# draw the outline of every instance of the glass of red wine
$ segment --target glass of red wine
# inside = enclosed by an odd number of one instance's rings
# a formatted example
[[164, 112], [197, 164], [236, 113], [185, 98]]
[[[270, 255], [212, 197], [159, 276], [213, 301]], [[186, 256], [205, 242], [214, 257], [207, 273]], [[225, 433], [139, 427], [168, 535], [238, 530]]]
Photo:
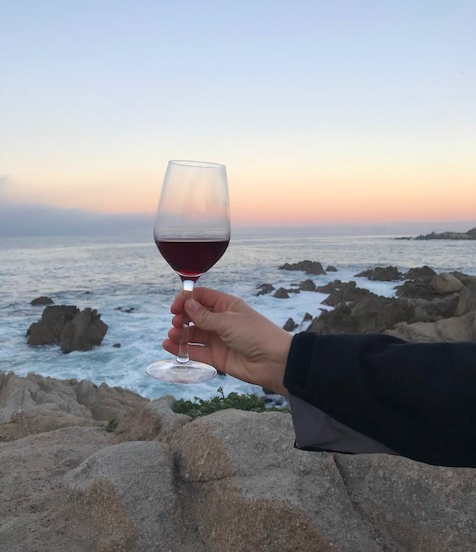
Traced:
[[[154, 239], [160, 253], [181, 278], [185, 298], [192, 293], [196, 281], [220, 259], [227, 248], [230, 238], [229, 200], [226, 170], [225, 166], [213, 163], [189, 161], [170, 161], [167, 166], [154, 225]], [[189, 322], [186, 318], [183, 323], [181, 340], [177, 357], [166, 361], [158, 361], [149, 365], [145, 370], [152, 377], [166, 383], [198, 383], [213, 378], [217, 373], [213, 366], [190, 360], [188, 352]]]

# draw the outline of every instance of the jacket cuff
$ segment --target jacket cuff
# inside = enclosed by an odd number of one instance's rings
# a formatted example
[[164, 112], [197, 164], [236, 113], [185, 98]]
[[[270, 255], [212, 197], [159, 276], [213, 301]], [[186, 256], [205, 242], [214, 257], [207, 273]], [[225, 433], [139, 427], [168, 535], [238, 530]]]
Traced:
[[290, 406], [296, 437], [296, 448], [307, 450], [318, 450], [357, 454], [362, 453], [380, 453], [397, 454], [384, 445], [342, 424], [321, 410], [290, 394], [288, 399]]

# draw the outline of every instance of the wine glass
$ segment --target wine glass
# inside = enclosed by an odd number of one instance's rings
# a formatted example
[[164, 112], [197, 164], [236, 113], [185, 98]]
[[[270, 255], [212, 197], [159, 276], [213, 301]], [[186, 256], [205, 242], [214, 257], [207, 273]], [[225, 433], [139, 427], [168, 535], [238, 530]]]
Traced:
[[[222, 256], [227, 248], [230, 238], [230, 228], [228, 186], [225, 166], [213, 163], [189, 161], [170, 161], [167, 166], [154, 225], [154, 240], [161, 254], [182, 280], [184, 297], [190, 295], [198, 278], [212, 267]], [[152, 377], [166, 383], [198, 383], [213, 378], [217, 373], [214, 367], [204, 363], [190, 361], [188, 353], [189, 321], [186, 317], [183, 323], [181, 339], [177, 358], [166, 361], [158, 361], [149, 365], [145, 371]]]

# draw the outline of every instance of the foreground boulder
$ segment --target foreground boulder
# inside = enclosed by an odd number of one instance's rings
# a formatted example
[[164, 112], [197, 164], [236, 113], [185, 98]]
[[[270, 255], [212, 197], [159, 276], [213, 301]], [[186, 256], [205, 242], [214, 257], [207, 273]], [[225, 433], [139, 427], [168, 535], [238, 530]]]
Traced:
[[[57, 416], [74, 425], [16, 439], [5, 437], [6, 422], [0, 423], [0, 462], [5, 469], [0, 470], [0, 549], [11, 552], [27, 550], [99, 552], [256, 552], [442, 552], [475, 550], [476, 469], [433, 467], [396, 456], [380, 455], [347, 455], [301, 451], [293, 447], [294, 433], [290, 414], [277, 412], [260, 413], [225, 410], [192, 421], [188, 416], [174, 413], [172, 396], [150, 401], [143, 399], [133, 408], [125, 400], [116, 433], [105, 431], [105, 426], [77, 427], [78, 420], [91, 421], [91, 411], [73, 398], [81, 396], [69, 380], [65, 382], [34, 376], [23, 378], [1, 374], [0, 391], [2, 412], [10, 403], [7, 395], [27, 395], [33, 402], [48, 383], [51, 389], [73, 388], [76, 393], [65, 392], [76, 420], [71, 419], [60, 393], [51, 393], [44, 402], [36, 402], [37, 412], [57, 409]], [[38, 387], [32, 390], [32, 380]]]
[[130, 550], [145, 551], [177, 549], [183, 534], [183, 513], [181, 496], [176, 492], [172, 450], [164, 443], [150, 442], [130, 442], [106, 447], [90, 456], [76, 468], [68, 472], [63, 479], [63, 490], [66, 494], [68, 506], [77, 513], [77, 518], [87, 525], [93, 526], [93, 534], [98, 535], [97, 541], [107, 550]]
[[[91, 427], [66, 427], [68, 428], [30, 436], [14, 441], [0, 443], [0, 463], [5, 469], [0, 470], [0, 550], [7, 552], [39, 551], [52, 552], [108, 550], [100, 546], [106, 537], [91, 524], [82, 525], [76, 516], [75, 505], [68, 501], [66, 492], [62, 490], [63, 480], [66, 474], [99, 450], [107, 446], [110, 436], [102, 429]], [[0, 434], [4, 429], [0, 424]]]
[[128, 389], [112, 388], [103, 382], [99, 387], [88, 381], [61, 380], [30, 374], [23, 379], [12, 372], [7, 373], [0, 371], [0, 439], [11, 440], [34, 434], [43, 433], [70, 426], [98, 426], [113, 420], [120, 421], [126, 413], [149, 401]]
[[63, 353], [68, 353], [76, 350], [83, 351], [91, 350], [95, 346], [100, 345], [109, 327], [101, 319], [101, 315], [95, 310], [88, 308], [81, 311], [75, 306], [55, 305], [45, 307], [40, 321], [32, 324], [27, 332], [28, 344], [32, 346], [45, 345], [59, 345]]

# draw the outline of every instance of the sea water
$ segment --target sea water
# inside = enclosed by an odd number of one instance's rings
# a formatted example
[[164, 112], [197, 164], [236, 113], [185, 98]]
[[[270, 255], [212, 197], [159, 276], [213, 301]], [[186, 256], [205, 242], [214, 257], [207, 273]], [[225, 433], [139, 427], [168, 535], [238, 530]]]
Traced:
[[[160, 346], [170, 326], [170, 303], [181, 288], [180, 279], [161, 257], [151, 240], [128, 242], [110, 238], [0, 238], [0, 369], [23, 376], [31, 372], [58, 378], [73, 378], [129, 388], [148, 398], [171, 394], [178, 398], [209, 397], [215, 395], [219, 386], [226, 392], [260, 392], [259, 388], [241, 382], [229, 376], [215, 378], [206, 383], [190, 385], [163, 384], [148, 377], [144, 369], [150, 362], [170, 357]], [[355, 274], [377, 266], [395, 266], [403, 272], [413, 267], [428, 265], [438, 272], [457, 270], [472, 275], [476, 274], [476, 241], [428, 241], [400, 240], [393, 236], [369, 235], [323, 235], [317, 229], [304, 229], [290, 233], [284, 230], [236, 232], [226, 253], [212, 269], [200, 279], [200, 284], [240, 296], [281, 327], [290, 317], [299, 325], [306, 313], [316, 316], [327, 307], [321, 303], [327, 295], [313, 292], [292, 293], [289, 299], [277, 299], [270, 294], [257, 296], [259, 286], [265, 283], [288, 288], [310, 278], [319, 286], [338, 278], [344, 282], [355, 280], [358, 286], [387, 297], [393, 297], [398, 282], [372, 282]], [[50, 296], [56, 304], [75, 305], [81, 309], [90, 307], [98, 311], [109, 328], [102, 344], [91, 351], [63, 354], [57, 346], [31, 347], [27, 345], [26, 332], [30, 324], [39, 320], [44, 307], [30, 305], [31, 300], [42, 295]], [[282, 264], [299, 262], [306, 259], [337, 267], [337, 271], [317, 276], [278, 269]], [[301, 324], [296, 331], [305, 330]]]

